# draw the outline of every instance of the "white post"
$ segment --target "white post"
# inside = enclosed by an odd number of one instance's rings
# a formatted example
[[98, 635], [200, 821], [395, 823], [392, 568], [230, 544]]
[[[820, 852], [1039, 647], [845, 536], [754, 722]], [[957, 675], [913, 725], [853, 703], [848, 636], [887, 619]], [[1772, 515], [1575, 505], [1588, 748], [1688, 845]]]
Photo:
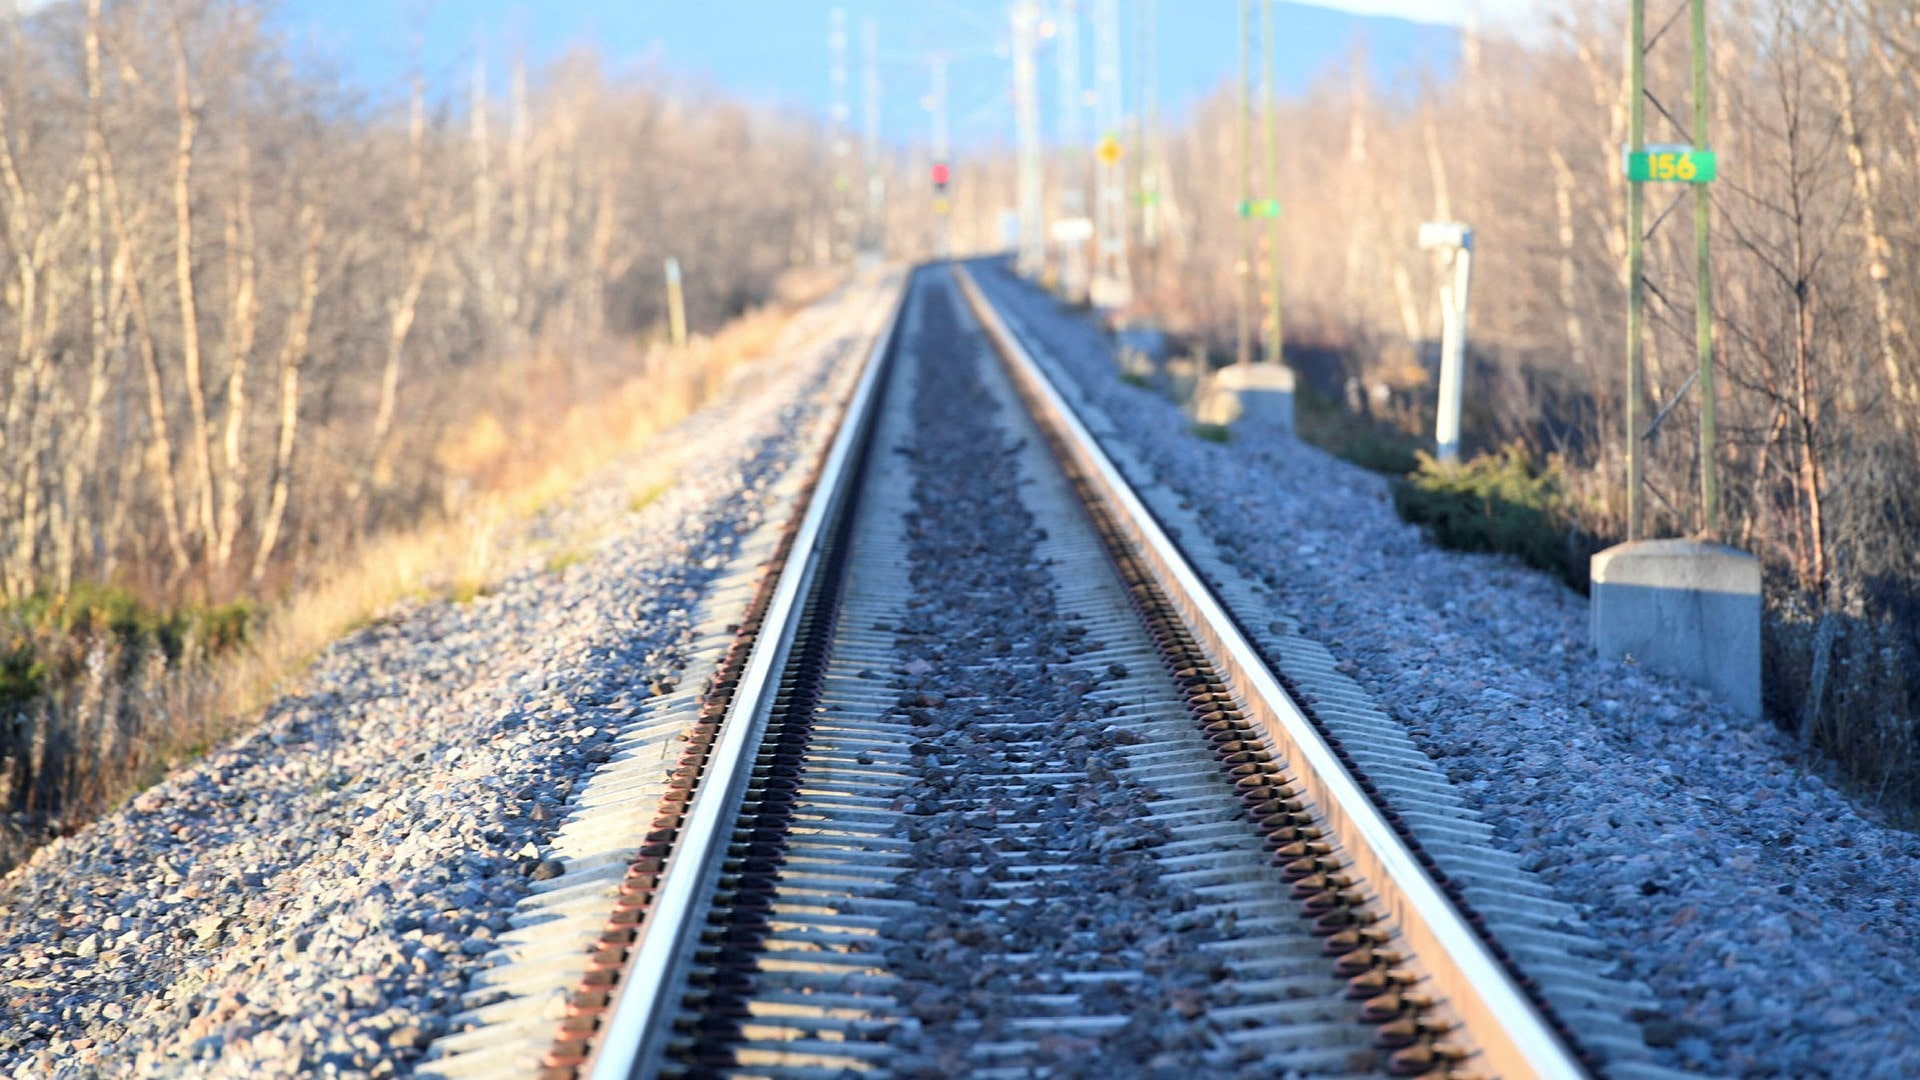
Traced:
[[835, 263], [850, 263], [857, 242], [855, 213], [852, 207], [852, 180], [850, 174], [851, 143], [849, 123], [846, 10], [836, 6], [829, 13], [831, 112], [832, 133], [830, 147], [834, 165], [834, 182], [830, 249]]
[[862, 231], [862, 257], [865, 262], [879, 262], [885, 249], [885, 182], [883, 168], [883, 152], [880, 141], [881, 88], [879, 69], [877, 23], [870, 17], [863, 20], [863, 161], [865, 168], [865, 208]]
[[1100, 141], [1096, 203], [1096, 262], [1089, 297], [1097, 307], [1120, 310], [1130, 304], [1132, 292], [1127, 249], [1128, 222], [1126, 180], [1121, 158], [1125, 106], [1121, 65], [1120, 25], [1118, 0], [1095, 0], [1097, 112]]
[[665, 259], [664, 267], [667, 289], [670, 343], [677, 348], [683, 348], [687, 342], [687, 330], [681, 269], [677, 258], [670, 256]]
[[1464, 394], [1464, 363], [1468, 304], [1470, 295], [1473, 229], [1460, 222], [1426, 223], [1420, 229], [1420, 247], [1447, 252], [1449, 276], [1442, 281], [1441, 292], [1443, 317], [1442, 352], [1435, 437], [1438, 460], [1455, 463], [1459, 457], [1460, 425]]
[[1044, 180], [1037, 84], [1036, 51], [1039, 11], [1036, 0], [1017, 0], [1012, 9], [1013, 86], [1019, 163], [1018, 174], [1018, 203], [1020, 226], [1020, 241], [1017, 264], [1020, 273], [1032, 280], [1044, 273], [1046, 254], [1045, 219], [1043, 199]]
[[1086, 217], [1085, 182], [1081, 126], [1084, 90], [1081, 82], [1079, 36], [1080, 15], [1076, 0], [1062, 0], [1057, 13], [1058, 130], [1060, 171], [1059, 214], [1050, 233], [1061, 248], [1060, 294], [1071, 303], [1085, 302], [1087, 292], [1086, 241], [1079, 233], [1079, 222]]

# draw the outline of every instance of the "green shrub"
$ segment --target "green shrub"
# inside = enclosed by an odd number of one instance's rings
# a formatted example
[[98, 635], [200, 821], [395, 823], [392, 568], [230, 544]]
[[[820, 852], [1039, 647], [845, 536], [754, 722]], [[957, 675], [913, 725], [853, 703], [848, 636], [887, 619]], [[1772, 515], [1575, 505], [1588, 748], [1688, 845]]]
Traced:
[[1564, 482], [1557, 461], [1540, 467], [1524, 447], [1515, 442], [1494, 454], [1480, 455], [1464, 463], [1442, 464], [1422, 451], [1417, 456], [1419, 469], [1393, 486], [1393, 502], [1401, 518], [1419, 525], [1437, 544], [1454, 549], [1512, 554], [1534, 567], [1554, 572], [1574, 588], [1586, 591], [1590, 545], [1568, 512]]
[[257, 618], [258, 610], [252, 602], [245, 600], [237, 600], [209, 609], [195, 609], [191, 613], [195, 633], [205, 649], [212, 653], [220, 653], [245, 643]]
[[1368, 470], [1402, 477], [1418, 468], [1418, 454], [1425, 441], [1404, 431], [1349, 412], [1338, 402], [1302, 383], [1296, 393], [1296, 430], [1302, 440]]
[[16, 639], [0, 649], [0, 707], [20, 705], [39, 697], [45, 692], [47, 669], [30, 642]]
[[62, 594], [39, 592], [0, 609], [0, 704], [18, 705], [52, 691], [79, 674], [93, 645], [104, 642], [110, 654], [131, 662], [150, 650], [158, 651], [170, 664], [179, 660], [191, 643], [210, 655], [225, 652], [246, 642], [259, 613], [251, 601], [239, 600], [212, 607], [189, 606], [166, 608], [150, 605], [125, 588], [82, 582]]

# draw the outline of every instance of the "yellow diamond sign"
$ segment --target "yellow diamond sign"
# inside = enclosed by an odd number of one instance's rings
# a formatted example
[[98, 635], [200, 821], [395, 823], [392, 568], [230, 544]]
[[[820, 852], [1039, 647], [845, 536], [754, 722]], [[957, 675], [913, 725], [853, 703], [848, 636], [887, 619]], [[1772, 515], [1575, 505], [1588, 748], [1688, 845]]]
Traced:
[[1122, 147], [1120, 141], [1116, 136], [1110, 134], [1103, 137], [1098, 144], [1096, 152], [1099, 161], [1103, 164], [1109, 166], [1117, 164], [1122, 155]]

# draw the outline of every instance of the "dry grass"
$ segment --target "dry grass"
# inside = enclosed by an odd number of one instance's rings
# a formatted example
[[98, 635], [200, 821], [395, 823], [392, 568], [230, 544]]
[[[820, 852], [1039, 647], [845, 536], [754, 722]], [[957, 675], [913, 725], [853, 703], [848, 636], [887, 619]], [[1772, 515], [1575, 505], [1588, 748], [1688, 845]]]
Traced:
[[[302, 667], [320, 648], [406, 598], [444, 596], [463, 602], [482, 594], [496, 580], [511, 549], [513, 525], [560, 502], [594, 471], [648, 443], [655, 435], [713, 401], [740, 364], [767, 355], [794, 312], [783, 305], [750, 311], [713, 338], [694, 341], [682, 352], [656, 346], [639, 358], [636, 373], [607, 394], [567, 406], [558, 418], [528, 415], [517, 421], [510, 435], [492, 411], [483, 411], [449, 439], [437, 456], [463, 494], [451, 514], [411, 530], [384, 534], [319, 575], [319, 583], [290, 595], [274, 612], [256, 646], [239, 662], [262, 676], [237, 682], [254, 688], [234, 701], [234, 713], [257, 710], [284, 676]], [[665, 492], [672, 481], [658, 478], [635, 498], [644, 505]], [[535, 381], [564, 361], [548, 353], [530, 372]], [[525, 367], [510, 382], [528, 385]]]
[[[833, 287], [835, 280], [812, 278], [785, 287], [775, 303], [744, 315], [711, 338], [697, 339], [682, 350], [632, 347], [603, 368], [623, 373], [590, 386], [559, 350], [544, 350], [461, 399], [483, 403], [442, 437], [432, 456], [445, 477], [446, 504], [411, 527], [386, 531], [304, 571], [309, 582], [272, 602], [241, 645], [210, 656], [194, 642], [171, 664], [154, 651], [143, 657], [93, 656], [78, 681], [0, 719], [0, 807], [24, 807], [27, 813], [0, 816], [0, 873], [51, 834], [70, 832], [244, 729], [332, 642], [385, 616], [403, 601], [438, 597], [464, 603], [483, 595], [523, 547], [518, 524], [566, 498], [587, 477], [717, 398], [748, 361], [767, 355], [798, 309]], [[675, 459], [667, 449], [649, 458], [652, 472], [637, 482], [626, 508], [637, 512], [671, 487]], [[591, 538], [569, 537], [547, 564], [556, 573], [577, 560]], [[39, 798], [21, 798], [6, 789], [14, 775], [30, 776]], [[571, 386], [572, 392], [528, 403], [525, 387]]]

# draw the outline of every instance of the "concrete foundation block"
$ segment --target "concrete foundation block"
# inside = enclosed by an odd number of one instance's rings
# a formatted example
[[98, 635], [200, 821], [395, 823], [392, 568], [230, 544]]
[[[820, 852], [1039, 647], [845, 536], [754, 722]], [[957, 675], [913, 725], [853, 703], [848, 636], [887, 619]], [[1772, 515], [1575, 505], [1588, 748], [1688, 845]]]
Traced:
[[1650, 669], [1689, 680], [1712, 691], [1738, 711], [1756, 717], [1762, 712], [1760, 641], [1762, 611], [1760, 562], [1752, 555], [1724, 545], [1677, 539], [1628, 542], [1597, 553], [1591, 561], [1591, 631], [1593, 643], [1600, 656], [1612, 659], [1630, 657]]
[[1151, 382], [1158, 369], [1158, 363], [1152, 354], [1129, 346], [1123, 346], [1115, 352], [1116, 364], [1122, 376], [1141, 382]]
[[1168, 356], [1168, 341], [1165, 332], [1149, 322], [1136, 322], [1115, 330], [1116, 356], [1124, 362], [1129, 355], [1136, 357], [1149, 366], [1142, 374], [1150, 376]]
[[1193, 399], [1200, 380], [1199, 365], [1194, 359], [1169, 359], [1162, 368], [1165, 391], [1172, 400], [1179, 404], [1186, 405]]
[[1260, 363], [1224, 367], [1210, 377], [1194, 402], [1195, 420], [1200, 423], [1222, 425], [1238, 423], [1290, 432], [1294, 431], [1294, 401], [1295, 377], [1291, 369], [1281, 364]]

